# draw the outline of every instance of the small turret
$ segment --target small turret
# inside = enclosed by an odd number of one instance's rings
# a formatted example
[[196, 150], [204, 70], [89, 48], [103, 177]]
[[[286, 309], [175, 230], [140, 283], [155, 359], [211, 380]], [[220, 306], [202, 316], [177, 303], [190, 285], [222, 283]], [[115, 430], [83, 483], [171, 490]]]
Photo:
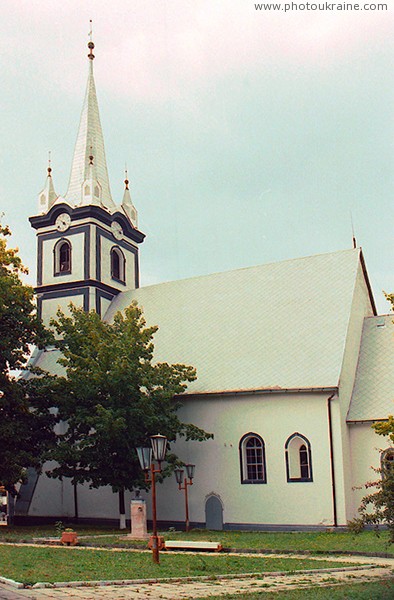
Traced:
[[38, 202], [39, 213], [43, 214], [47, 213], [52, 206], [55, 202], [58, 196], [57, 195], [54, 188], [52, 174], [51, 161], [49, 157], [47, 172], [47, 176], [45, 184], [43, 190], [39, 193]]
[[129, 181], [127, 175], [127, 170], [126, 172], [126, 177], [124, 181], [125, 185], [125, 188], [123, 197], [122, 204], [121, 203], [122, 208], [134, 227], [137, 229], [138, 227], [138, 214], [136, 209], [132, 201], [130, 192], [129, 187]]

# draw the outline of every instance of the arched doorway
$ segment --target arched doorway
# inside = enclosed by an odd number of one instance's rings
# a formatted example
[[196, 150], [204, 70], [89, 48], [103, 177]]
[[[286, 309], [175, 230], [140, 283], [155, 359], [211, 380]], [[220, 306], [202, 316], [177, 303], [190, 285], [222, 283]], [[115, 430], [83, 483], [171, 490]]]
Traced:
[[212, 530], [223, 530], [223, 505], [219, 497], [215, 494], [211, 494], [211, 495], [207, 497], [205, 504], [205, 514], [206, 528]]

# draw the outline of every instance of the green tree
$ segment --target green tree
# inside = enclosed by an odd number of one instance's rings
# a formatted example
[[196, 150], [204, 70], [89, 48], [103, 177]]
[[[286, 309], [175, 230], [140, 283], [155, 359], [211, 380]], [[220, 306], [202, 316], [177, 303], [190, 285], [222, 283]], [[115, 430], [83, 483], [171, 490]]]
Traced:
[[[204, 440], [211, 436], [194, 425], [182, 423], [177, 412], [181, 404], [179, 396], [196, 377], [194, 368], [181, 364], [153, 363], [153, 338], [158, 327], [147, 327], [141, 309], [134, 303], [123, 313], [117, 313], [113, 323], [104, 322], [97, 313], [70, 306], [70, 317], [59, 311], [53, 323], [57, 336], [56, 346], [63, 352], [58, 362], [65, 367], [65, 376], [53, 377], [49, 383], [44, 377], [40, 383], [51, 386], [53, 400], [58, 410], [58, 417], [67, 424], [63, 433], [58, 436], [58, 444], [51, 457], [59, 464], [49, 474], [53, 477], [71, 477], [73, 484], [87, 482], [94, 488], [110, 485], [119, 498], [121, 526], [124, 526], [124, 491], [147, 487], [137, 459], [135, 448], [147, 444], [149, 436], [161, 432], [172, 443], [178, 435], [195, 440]], [[177, 458], [171, 454], [165, 475], [171, 472], [171, 465]]]
[[15, 373], [26, 366], [31, 345], [42, 345], [47, 339], [45, 330], [37, 316], [33, 299], [34, 295], [33, 289], [22, 282], [21, 275], [27, 272], [23, 266], [17, 250], [8, 248], [7, 241], [10, 231], [8, 227], [0, 226], [0, 483], [13, 494], [15, 484], [22, 479], [27, 467], [34, 467], [39, 471], [45, 458], [46, 452], [54, 439], [53, 428], [55, 417], [50, 413], [48, 401], [39, 389], [30, 399], [27, 394], [26, 382], [16, 377]]
[[[366, 490], [375, 490], [367, 494], [362, 500], [358, 511], [361, 516], [350, 523], [350, 527], [357, 532], [361, 531], [366, 525], [372, 525], [377, 528], [382, 524], [387, 526], [390, 533], [390, 542], [394, 544], [394, 447], [388, 451], [384, 450], [381, 451], [381, 467], [372, 469], [378, 476], [378, 478], [365, 484]], [[390, 441], [394, 444], [394, 419], [391, 414], [386, 421], [374, 423], [372, 427], [378, 435], [388, 437]]]

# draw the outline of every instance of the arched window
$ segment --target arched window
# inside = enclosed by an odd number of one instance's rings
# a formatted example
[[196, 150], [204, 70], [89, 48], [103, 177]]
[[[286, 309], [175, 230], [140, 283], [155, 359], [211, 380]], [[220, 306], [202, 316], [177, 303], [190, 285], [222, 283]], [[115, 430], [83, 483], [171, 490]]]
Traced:
[[71, 243], [67, 240], [62, 239], [58, 241], [54, 248], [54, 275], [63, 275], [71, 273]]
[[241, 438], [239, 445], [241, 476], [241, 483], [245, 484], [266, 483], [265, 450], [264, 440], [258, 434], [252, 433], [248, 433]]
[[125, 271], [126, 261], [124, 255], [122, 251], [119, 247], [113, 247], [111, 250], [111, 278], [119, 282], [125, 283], [125, 275], [126, 269]]
[[311, 447], [309, 442], [306, 437], [298, 433], [295, 433], [286, 440], [285, 449], [287, 482], [309, 482], [313, 481], [312, 476], [312, 468]]

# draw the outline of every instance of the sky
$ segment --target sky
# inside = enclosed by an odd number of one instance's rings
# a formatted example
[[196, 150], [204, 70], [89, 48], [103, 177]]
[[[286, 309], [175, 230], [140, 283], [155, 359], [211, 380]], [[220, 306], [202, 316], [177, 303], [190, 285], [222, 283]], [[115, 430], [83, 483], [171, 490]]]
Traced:
[[48, 154], [51, 150], [54, 186], [59, 196], [66, 193], [88, 71], [87, 47], [90, 18], [93, 22], [94, 71], [113, 199], [122, 202], [124, 170], [127, 163], [133, 201], [139, 212], [139, 227], [147, 236], [139, 251], [143, 285], [345, 249], [352, 246], [352, 222], [358, 245], [362, 246], [379, 312], [390, 311], [382, 291], [394, 292], [394, 0], [383, 11], [297, 10], [257, 10], [252, 0], [116, 0], [85, 3], [74, 0], [19, 0], [15, 3], [0, 0], [2, 23], [0, 34], [0, 211], [13, 232], [12, 245], [19, 247], [23, 261], [30, 268], [29, 282], [35, 284], [35, 234], [27, 219], [38, 212], [37, 197], [45, 182]]

